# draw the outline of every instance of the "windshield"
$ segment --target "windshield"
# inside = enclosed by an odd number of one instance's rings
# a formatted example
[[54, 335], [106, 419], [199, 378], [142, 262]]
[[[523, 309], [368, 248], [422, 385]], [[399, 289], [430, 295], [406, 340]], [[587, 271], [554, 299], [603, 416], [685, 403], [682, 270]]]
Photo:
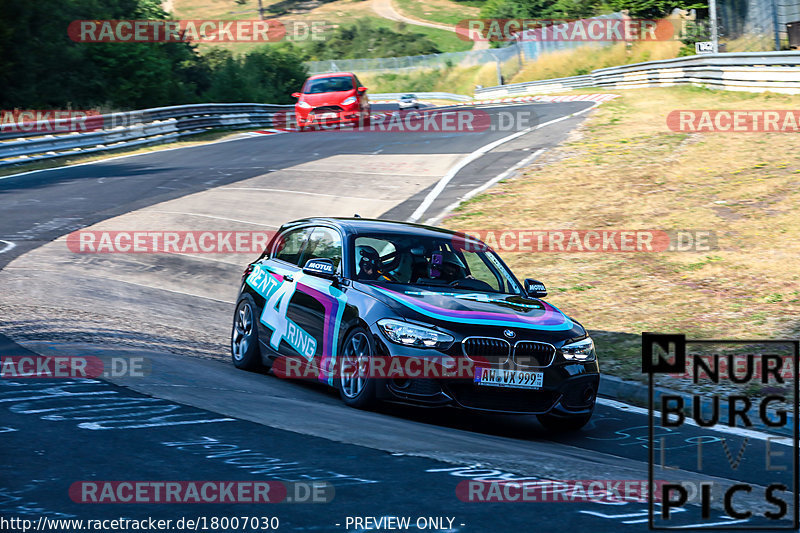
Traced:
[[407, 94], [407, 95], [402, 96], [402, 99], [414, 99], [416, 98], [415, 95], [411, 94]]
[[346, 76], [342, 76], [340, 77], [332, 77], [308, 80], [305, 85], [303, 91], [304, 94], [314, 94], [332, 92], [348, 91], [354, 88], [353, 78]]
[[480, 241], [465, 241], [463, 237], [458, 236], [435, 238], [412, 235], [375, 234], [371, 235], [359, 235], [354, 241], [354, 251], [355, 280], [380, 284], [404, 284], [444, 290], [456, 288], [473, 291], [512, 294], [523, 294], [512, 274], [503, 265], [499, 258]]

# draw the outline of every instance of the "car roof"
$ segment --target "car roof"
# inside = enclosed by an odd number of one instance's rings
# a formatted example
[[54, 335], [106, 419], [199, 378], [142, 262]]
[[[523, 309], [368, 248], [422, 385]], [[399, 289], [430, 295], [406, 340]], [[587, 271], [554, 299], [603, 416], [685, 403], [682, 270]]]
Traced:
[[389, 234], [411, 234], [423, 237], [439, 237], [457, 235], [465, 237], [464, 233], [436, 227], [397, 221], [354, 217], [350, 218], [342, 217], [313, 217], [293, 221], [283, 225], [282, 230], [293, 226], [314, 224], [338, 226], [345, 234], [353, 235], [382, 233]]
[[332, 77], [340, 77], [344, 76], [355, 77], [354, 73], [348, 72], [335, 72], [333, 73], [328, 73], [313, 75], [308, 78], [309, 80], [314, 79], [318, 79]]

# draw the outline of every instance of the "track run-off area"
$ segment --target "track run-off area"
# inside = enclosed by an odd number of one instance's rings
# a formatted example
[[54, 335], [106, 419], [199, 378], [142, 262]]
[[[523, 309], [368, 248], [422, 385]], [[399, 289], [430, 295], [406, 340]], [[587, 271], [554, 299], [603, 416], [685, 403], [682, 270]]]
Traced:
[[[0, 354], [5, 355], [56, 355], [141, 358], [145, 362], [143, 375], [84, 380], [0, 379], [0, 408], [4, 455], [0, 485], [0, 514], [30, 519], [195, 518], [199, 516], [279, 517], [282, 530], [336, 531], [359, 530], [347, 517], [412, 517], [412, 528], [422, 528], [417, 517], [439, 517], [448, 531], [529, 531], [580, 527], [593, 532], [642, 531], [648, 524], [648, 503], [480, 503], [460, 501], [455, 490], [463, 480], [648, 480], [647, 410], [602, 398], [588, 427], [569, 435], [551, 435], [531, 416], [502, 416], [455, 410], [386, 405], [371, 413], [346, 407], [331, 389], [235, 369], [229, 359], [229, 337], [236, 293], [245, 265], [258, 254], [146, 253], [84, 254], [69, 249], [65, 235], [75, 231], [274, 231], [284, 222], [308, 216], [353, 216], [436, 223], [456, 204], [510, 175], [569, 137], [598, 101], [493, 103], [475, 108], [495, 119], [500, 113], [526, 113], [536, 118], [523, 128], [474, 132], [330, 131], [274, 134], [246, 133], [218, 142], [0, 177]], [[70, 499], [69, 486], [80, 480], [150, 480], [325, 481], [336, 489], [330, 503], [226, 504], [85, 504]], [[701, 433], [689, 425], [659, 435], [670, 461], [683, 469], [655, 471], [658, 479], [754, 485], [753, 498], [760, 500], [764, 457], [769, 444], [764, 433], [737, 431]], [[737, 470], [730, 469], [721, 443], [737, 452], [746, 436], [749, 442]], [[720, 501], [712, 507], [722, 525], [762, 525], [759, 517], [736, 521], [726, 517]], [[699, 505], [681, 509], [675, 521], [691, 528], [699, 521]], [[693, 466], [697, 442], [702, 437], [709, 458], [701, 469]], [[770, 444], [790, 454], [789, 439]], [[578, 318], [591, 330], [591, 315]], [[372, 108], [390, 112], [388, 104]]]

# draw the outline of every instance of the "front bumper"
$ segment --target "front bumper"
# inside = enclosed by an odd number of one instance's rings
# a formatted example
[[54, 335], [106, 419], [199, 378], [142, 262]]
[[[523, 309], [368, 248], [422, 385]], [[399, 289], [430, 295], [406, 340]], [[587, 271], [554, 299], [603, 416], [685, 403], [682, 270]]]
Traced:
[[328, 111], [317, 113], [313, 110], [296, 111], [296, 115], [298, 126], [308, 127], [309, 126], [329, 126], [339, 124], [356, 123], [363, 117], [357, 107], [353, 109], [345, 109], [335, 112]]
[[[436, 377], [382, 378], [378, 380], [377, 394], [380, 399], [432, 407], [449, 406], [473, 410], [512, 414], [543, 414], [550, 413], [560, 416], [577, 416], [591, 413], [595, 403], [600, 379], [598, 361], [584, 362], [568, 361], [556, 355], [551, 364], [545, 367], [519, 367], [512, 361], [499, 365], [470, 362], [469, 366], [543, 372], [542, 389], [534, 389], [477, 385], [471, 376], [465, 376], [462, 371], [454, 377], [442, 377], [446, 372], [433, 373]], [[425, 349], [416, 349], [389, 343], [378, 330], [373, 330], [377, 355], [392, 358], [420, 358], [441, 361], [446, 365], [455, 359], [452, 348], [446, 353]]]

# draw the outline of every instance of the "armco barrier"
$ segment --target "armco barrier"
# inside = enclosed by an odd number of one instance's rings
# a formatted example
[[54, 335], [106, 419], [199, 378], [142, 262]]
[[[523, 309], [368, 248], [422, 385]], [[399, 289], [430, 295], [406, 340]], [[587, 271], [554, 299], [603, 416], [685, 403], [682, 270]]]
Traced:
[[404, 94], [414, 94], [419, 100], [446, 100], [466, 102], [473, 100], [471, 96], [450, 93], [440, 92], [411, 92], [399, 93], [388, 93], [368, 94], [369, 100], [373, 102], [380, 101], [392, 101], [400, 99]]
[[31, 131], [0, 131], [0, 167], [9, 165], [65, 156], [175, 141], [182, 137], [213, 129], [251, 129], [292, 126], [294, 119], [294, 105], [248, 104], [194, 104], [190, 105], [157, 108], [121, 113], [93, 116], [86, 120], [90, 131], [53, 134], [32, 124]]
[[633, 64], [594, 70], [591, 74], [557, 79], [543, 80], [483, 88], [475, 91], [476, 98], [491, 98], [560, 92], [581, 88], [625, 89], [692, 84], [727, 90], [761, 92], [768, 91], [789, 94], [800, 94], [800, 52], [782, 51], [778, 52], [750, 52], [701, 55]]

